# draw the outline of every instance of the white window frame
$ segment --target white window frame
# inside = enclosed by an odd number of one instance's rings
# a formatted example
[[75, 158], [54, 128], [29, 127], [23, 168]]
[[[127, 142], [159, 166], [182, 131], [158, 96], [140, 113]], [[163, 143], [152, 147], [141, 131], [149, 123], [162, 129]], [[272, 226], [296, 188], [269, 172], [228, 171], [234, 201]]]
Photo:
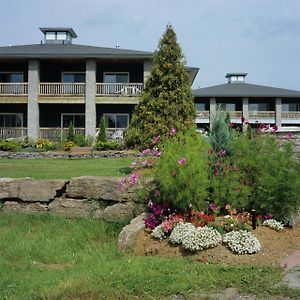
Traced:
[[107, 127], [107, 129], [124, 129], [128, 128], [129, 124], [129, 114], [127, 113], [104, 113], [103, 116], [105, 121], [105, 117], [108, 116], [112, 115], [115, 116], [120, 115], [127, 116], [127, 127], [123, 128], [125, 127], [120, 128], [116, 127], [112, 128], [113, 127]]
[[[24, 120], [23, 116], [23, 113], [14, 113], [8, 112], [10, 113], [0, 113], [0, 115], [9, 116], [7, 115], [12, 116], [12, 115], [15, 116], [19, 116], [21, 120], [21, 126], [17, 127], [19, 126], [11, 127], [14, 128], [23, 128], [23, 123], [24, 125], [23, 120]], [[7, 127], [3, 126], [5, 127], [0, 127], [3, 128], [9, 128]]]
[[45, 35], [46, 40], [50, 40], [52, 41], [56, 40], [56, 32], [54, 31], [47, 31]]
[[[69, 116], [73, 116], [73, 117], [77, 115], [84, 116], [85, 116], [85, 113], [61, 113], [61, 128], [66, 128], [64, 127], [63, 126], [63, 116], [67, 115]], [[72, 125], [75, 127], [75, 124]]]
[[[130, 72], [104, 72], [103, 75], [103, 82], [106, 83], [105, 80], [105, 76], [107, 75], [122, 74], [126, 74], [128, 77], [128, 81], [125, 83], [122, 84], [131, 83], [130, 82]], [[121, 84], [123, 83], [119, 83]]]

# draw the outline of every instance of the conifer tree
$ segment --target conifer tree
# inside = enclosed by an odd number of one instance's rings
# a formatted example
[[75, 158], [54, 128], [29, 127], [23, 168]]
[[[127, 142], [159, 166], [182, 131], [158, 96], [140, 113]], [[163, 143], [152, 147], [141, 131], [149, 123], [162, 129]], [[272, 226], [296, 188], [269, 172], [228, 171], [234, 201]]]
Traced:
[[175, 128], [180, 131], [184, 131], [194, 125], [195, 115], [195, 110], [191, 90], [191, 85], [188, 74], [185, 69], [184, 64], [184, 58], [175, 33], [171, 25], [167, 25], [166, 30], [159, 43], [158, 48], [154, 53], [153, 58], [153, 67], [151, 73], [146, 81], [144, 90], [141, 95], [139, 104], [135, 106], [130, 125], [125, 136], [125, 143], [127, 147], [135, 147], [139, 148], [146, 147], [150, 147], [152, 138], [159, 136], [162, 138], [168, 136], [171, 128]]
[[101, 142], [107, 142], [107, 137], [106, 130], [105, 121], [103, 117], [103, 115], [100, 120], [99, 127], [99, 132], [97, 140]]

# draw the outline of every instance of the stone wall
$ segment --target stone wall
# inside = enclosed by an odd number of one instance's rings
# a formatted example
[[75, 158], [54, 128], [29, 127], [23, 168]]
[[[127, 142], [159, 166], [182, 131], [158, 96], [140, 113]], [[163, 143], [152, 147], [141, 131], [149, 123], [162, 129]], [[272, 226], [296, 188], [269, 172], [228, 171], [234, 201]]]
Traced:
[[286, 141], [290, 141], [292, 142], [294, 146], [294, 150], [296, 153], [300, 153], [300, 131], [291, 131], [285, 130], [287, 131], [279, 131], [274, 133], [277, 139], [282, 142]]
[[43, 213], [48, 212], [68, 217], [85, 217], [102, 218], [108, 221], [125, 221], [131, 219], [144, 210], [144, 204], [138, 202], [138, 197], [134, 191], [130, 191], [123, 193], [120, 192], [118, 186], [120, 178], [108, 177], [83, 176], [66, 180], [59, 179], [51, 180], [37, 180], [30, 178], [23, 178], [19, 179], [9, 178], [0, 178], [0, 200], [2, 211], [6, 212]]

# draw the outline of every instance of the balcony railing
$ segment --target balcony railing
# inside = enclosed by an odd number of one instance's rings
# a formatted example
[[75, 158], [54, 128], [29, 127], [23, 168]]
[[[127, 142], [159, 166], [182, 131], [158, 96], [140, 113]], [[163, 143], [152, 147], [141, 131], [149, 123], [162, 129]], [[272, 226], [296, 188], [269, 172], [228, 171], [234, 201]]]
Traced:
[[[39, 137], [45, 139], [53, 140], [57, 140], [62, 139], [67, 137], [68, 131], [70, 129], [66, 128], [52, 128], [48, 127], [46, 128], [40, 128], [39, 131]], [[77, 134], [85, 134], [85, 129], [83, 128], [74, 128], [74, 133]]]
[[0, 128], [0, 139], [17, 138], [25, 137], [27, 134], [27, 128], [21, 127], [8, 127], [4, 128]]
[[123, 140], [125, 134], [125, 130], [127, 130], [124, 128], [107, 128], [106, 131], [107, 136], [108, 140]]
[[0, 94], [3, 95], [27, 95], [28, 93], [28, 83], [0, 83]]
[[40, 83], [40, 95], [84, 95], [85, 93], [85, 83]]
[[97, 83], [96, 86], [96, 94], [102, 96], [108, 96], [112, 95], [117, 96], [138, 96], [141, 92], [143, 88], [143, 83]]
[[275, 111], [249, 111], [249, 118], [275, 118]]
[[196, 114], [196, 118], [199, 119], [208, 119], [210, 114], [210, 112], [208, 111], [197, 111]]
[[300, 114], [299, 110], [298, 112], [294, 112], [290, 111], [292, 112], [282, 112], [281, 116], [283, 120], [284, 119], [290, 119], [294, 120], [296, 119], [300, 119]]
[[228, 111], [231, 118], [241, 118], [243, 115], [242, 111]]

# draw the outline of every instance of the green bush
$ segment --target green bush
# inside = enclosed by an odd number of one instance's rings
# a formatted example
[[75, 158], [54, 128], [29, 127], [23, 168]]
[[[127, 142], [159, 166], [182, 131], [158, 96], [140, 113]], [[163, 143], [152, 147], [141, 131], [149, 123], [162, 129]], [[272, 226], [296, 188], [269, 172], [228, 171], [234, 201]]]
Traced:
[[230, 159], [240, 168], [251, 191], [251, 196], [248, 202], [248, 209], [254, 209], [260, 214], [265, 214], [270, 213], [277, 219], [284, 219], [300, 207], [300, 168], [299, 163], [293, 158], [292, 144], [288, 141], [281, 147], [277, 140], [272, 136], [264, 134], [265, 135], [257, 135], [250, 139], [246, 136], [240, 135], [232, 144], [235, 150], [233, 155]]
[[71, 121], [68, 127], [67, 136], [66, 138], [68, 140], [66, 141], [75, 142], [75, 133], [74, 126]]
[[209, 171], [208, 162], [208, 156], [209, 146], [202, 136], [201, 136], [193, 130], [190, 130], [184, 134], [185, 133], [179, 133], [172, 138], [165, 141], [163, 145], [163, 151], [161, 157], [157, 161], [155, 167], [155, 177], [160, 186], [162, 201], [170, 203], [175, 208], [185, 210], [191, 205], [194, 209], [203, 210], [208, 207], [207, 199], [208, 180]]
[[101, 117], [99, 125], [99, 133], [97, 137], [97, 141], [102, 142], [107, 142], [107, 138], [106, 131], [105, 121], [103, 117]]
[[75, 134], [74, 138], [74, 142], [77, 146], [82, 147], [87, 145], [85, 137], [82, 133], [77, 133], [79, 134]]
[[111, 141], [103, 142], [99, 141], [94, 145], [95, 150], [101, 151], [112, 150], [123, 150], [125, 146], [117, 141]]
[[47, 139], [38, 139], [35, 144], [36, 149], [39, 151], [45, 151], [54, 150], [55, 148], [55, 146], [53, 142]]
[[20, 150], [21, 147], [20, 142], [19, 142], [15, 140], [9, 140], [11, 141], [4, 140], [0, 140], [0, 150], [3, 151], [16, 151]]

